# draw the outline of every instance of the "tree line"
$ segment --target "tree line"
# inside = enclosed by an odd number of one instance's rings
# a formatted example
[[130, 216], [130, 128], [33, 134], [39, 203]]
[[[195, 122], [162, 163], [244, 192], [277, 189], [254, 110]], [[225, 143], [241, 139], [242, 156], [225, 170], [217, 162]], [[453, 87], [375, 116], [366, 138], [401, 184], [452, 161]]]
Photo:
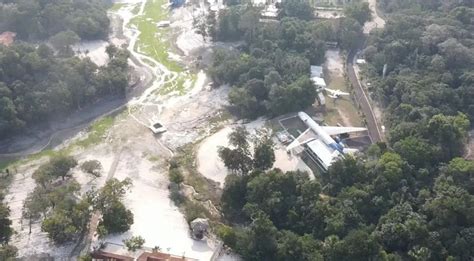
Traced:
[[109, 0], [102, 1], [98, 0], [77, 0], [73, 1], [67, 0], [56, 0], [52, 1], [48, 0], [0, 0], [0, 32], [9, 31], [15, 32], [21, 40], [29, 41], [44, 40], [63, 31], [72, 31], [84, 40], [103, 39], [107, 38], [108, 34], [110, 21], [107, 16], [107, 10], [113, 2]]
[[207, 19], [207, 27], [198, 26], [198, 32], [204, 33], [216, 41], [242, 41], [244, 45], [232, 51], [217, 49], [209, 73], [216, 84], [228, 84], [233, 87], [229, 97], [229, 101], [237, 113], [243, 118], [255, 118], [264, 114], [273, 115], [278, 115], [288, 112], [301, 110], [311, 105], [315, 100], [317, 94], [309, 77], [310, 73], [310, 65], [321, 65], [325, 60], [326, 42], [337, 42], [343, 49], [350, 50], [362, 39], [362, 24], [371, 17], [365, 6], [360, 6], [347, 10], [348, 16], [337, 20], [313, 20], [314, 9], [307, 1], [288, 0], [282, 3], [280, 16], [278, 21], [261, 21], [261, 9], [250, 4], [241, 4], [236, 1], [229, 8], [219, 11], [218, 16], [211, 11]]
[[77, 57], [63, 57], [56, 54], [46, 45], [42, 44], [37, 47], [26, 43], [20, 43], [10, 46], [0, 46], [0, 139], [22, 131], [27, 127], [37, 123], [47, 121], [52, 118], [60, 117], [93, 103], [104, 97], [114, 95], [124, 96], [129, 80], [128, 51], [112, 46], [107, 47], [109, 59], [107, 66], [97, 66], [88, 58], [81, 59]]

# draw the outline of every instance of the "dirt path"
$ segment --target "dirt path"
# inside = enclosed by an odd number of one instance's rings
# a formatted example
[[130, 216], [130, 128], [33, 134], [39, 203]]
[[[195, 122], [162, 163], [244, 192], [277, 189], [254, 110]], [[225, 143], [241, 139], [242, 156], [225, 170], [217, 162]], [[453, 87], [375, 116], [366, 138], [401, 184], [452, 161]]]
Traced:
[[364, 32], [365, 34], [369, 34], [373, 29], [379, 28], [383, 28], [385, 25], [385, 20], [380, 17], [377, 11], [377, 6], [376, 8], [377, 3], [376, 0], [368, 0], [369, 6], [372, 11], [372, 15], [373, 19], [365, 24], [364, 27]]

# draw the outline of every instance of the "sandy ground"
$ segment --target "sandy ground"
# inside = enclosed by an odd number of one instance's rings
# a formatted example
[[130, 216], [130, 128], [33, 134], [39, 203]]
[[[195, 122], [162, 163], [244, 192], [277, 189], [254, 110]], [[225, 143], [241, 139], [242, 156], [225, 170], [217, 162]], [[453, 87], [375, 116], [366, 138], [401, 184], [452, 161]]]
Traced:
[[328, 70], [340, 76], [343, 76], [344, 72], [344, 62], [340, 53], [338, 49], [330, 49], [328, 50], [327, 50], [325, 55], [326, 57], [326, 63], [325, 65]]
[[[218, 155], [218, 150], [221, 146], [225, 147], [229, 145], [228, 140], [228, 135], [232, 132], [233, 128], [228, 126], [223, 128], [214, 134], [203, 140], [199, 146], [197, 153], [198, 171], [207, 178], [220, 183], [220, 186], [223, 187], [225, 183], [225, 179], [229, 172], [220, 159]], [[303, 163], [299, 157], [294, 156], [287, 154], [285, 148], [275, 141], [276, 144], [275, 149], [275, 162], [273, 167], [286, 171], [302, 170], [311, 173], [311, 170]], [[262, 118], [244, 125], [251, 134], [255, 134], [255, 130], [264, 127], [265, 122]]]
[[221, 146], [228, 146], [228, 136], [232, 131], [232, 127], [226, 127], [217, 132], [211, 136], [205, 139], [200, 145], [197, 153], [198, 171], [206, 177], [214, 181], [219, 182], [221, 187], [223, 187], [225, 182], [225, 178], [228, 174], [228, 170], [220, 159], [218, 155], [218, 148]]
[[88, 57], [95, 63], [100, 66], [106, 65], [108, 61], [108, 57], [105, 51], [106, 47], [110, 44], [106, 41], [100, 40], [96, 41], [93, 41], [81, 42], [71, 47], [77, 53], [79, 53], [78, 57]]
[[333, 19], [335, 19], [340, 18], [344, 16], [343, 12], [340, 10], [325, 10], [317, 9], [316, 12], [315, 12], [318, 18]]
[[170, 27], [179, 32], [176, 42], [177, 47], [183, 52], [184, 56], [188, 56], [195, 51], [201, 48], [204, 48], [210, 44], [204, 40], [202, 35], [197, 34], [193, 26], [193, 20], [201, 17], [205, 17], [207, 13], [207, 8], [205, 5], [203, 0], [201, 0], [197, 6], [188, 7], [175, 9], [171, 17], [172, 23]]
[[165, 251], [178, 255], [184, 255], [201, 260], [209, 260], [213, 253], [213, 247], [212, 242], [202, 241], [196, 241], [190, 238], [189, 234], [188, 225], [183, 216], [169, 198], [168, 182], [167, 173], [161, 169], [154, 166], [155, 164], [145, 159], [135, 149], [123, 151], [117, 170], [115, 177], [121, 180], [128, 177], [133, 179], [133, 186], [130, 193], [126, 194], [125, 203], [134, 214], [134, 223], [129, 231], [123, 234], [108, 236], [103, 241], [122, 244], [122, 240], [128, 238], [133, 235], [137, 236], [140, 235], [145, 239], [145, 246], [151, 247], [158, 246]]
[[372, 14], [373, 18], [371, 21], [365, 23], [364, 28], [364, 33], [367, 34], [374, 29], [379, 28], [383, 28], [385, 25], [385, 21], [379, 16], [377, 10], [376, 5], [377, 0], [368, 0], [370, 9], [372, 10]]

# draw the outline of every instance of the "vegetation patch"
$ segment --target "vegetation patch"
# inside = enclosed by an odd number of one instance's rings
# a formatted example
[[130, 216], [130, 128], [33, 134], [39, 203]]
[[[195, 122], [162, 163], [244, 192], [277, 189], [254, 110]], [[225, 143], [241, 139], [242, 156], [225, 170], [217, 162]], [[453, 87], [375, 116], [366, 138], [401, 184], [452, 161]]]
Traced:
[[199, 195], [199, 200], [203, 201], [210, 200], [212, 201], [214, 205], [218, 205], [220, 201], [220, 190], [217, 184], [213, 181], [206, 178], [200, 173], [197, 171], [196, 156], [196, 146], [199, 141], [182, 146], [178, 149], [176, 154], [172, 160], [174, 162], [179, 166], [183, 173], [184, 177], [184, 183], [188, 185], [192, 186]]
[[98, 143], [102, 141], [105, 137], [107, 130], [113, 125], [114, 121], [114, 117], [112, 116], [107, 116], [95, 122], [89, 127], [88, 132], [87, 138], [83, 140], [78, 141], [74, 144], [85, 148]]
[[350, 88], [348, 86], [346, 79], [342, 76], [332, 73], [330, 73], [328, 88], [335, 90], [342, 90], [340, 91], [351, 93], [350, 97], [345, 96], [335, 99], [326, 96], [326, 112], [324, 116], [325, 122], [330, 125], [342, 124], [343, 126], [350, 122], [350, 126], [361, 126], [362, 120], [359, 114], [359, 110], [354, 103], [352, 98], [356, 98], [351, 92]]
[[128, 5], [127, 3], [114, 3], [110, 9], [108, 10], [115, 12], [119, 10]]
[[[164, 95], [175, 92], [179, 95], [183, 95], [186, 91], [185, 84], [186, 81], [190, 81], [194, 83], [196, 79], [196, 75], [189, 75], [183, 74], [183, 67], [176, 62], [170, 59], [168, 53], [171, 48], [171, 32], [170, 28], [159, 28], [156, 23], [169, 19], [169, 13], [168, 9], [163, 7], [167, 4], [167, 0], [149, 0], [146, 4], [143, 15], [133, 18], [131, 24], [137, 27], [140, 32], [135, 50], [136, 51], [144, 54], [165, 66], [169, 70], [180, 74], [175, 81], [167, 83], [159, 90], [159, 94]], [[155, 65], [149, 62], [145, 59], [144, 61], [151, 66]]]
[[167, 4], [167, 0], [148, 0], [145, 6], [144, 13], [140, 16], [133, 19], [131, 23], [136, 26], [140, 33], [136, 47], [138, 51], [154, 59], [165, 66], [170, 70], [181, 73], [182, 69], [176, 62], [170, 60], [168, 56], [168, 51], [170, 48], [169, 38], [170, 30], [169, 28], [158, 28], [157, 23], [161, 21], [170, 19], [168, 9], [162, 7]]

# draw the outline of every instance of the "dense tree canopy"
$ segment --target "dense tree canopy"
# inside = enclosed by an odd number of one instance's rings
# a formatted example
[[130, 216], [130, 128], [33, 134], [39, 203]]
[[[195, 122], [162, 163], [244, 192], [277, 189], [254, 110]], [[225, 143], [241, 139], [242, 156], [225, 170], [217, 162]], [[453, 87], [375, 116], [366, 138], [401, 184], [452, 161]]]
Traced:
[[121, 181], [114, 178], [107, 181], [105, 185], [98, 193], [94, 200], [94, 207], [102, 213], [102, 219], [99, 223], [98, 227], [99, 235], [102, 236], [112, 233], [119, 233], [127, 231], [134, 222], [134, 217], [132, 212], [126, 208], [122, 202], [123, 198], [132, 185], [132, 181], [128, 178]]
[[64, 31], [71, 30], [82, 39], [89, 40], [107, 37], [110, 23], [107, 17], [106, 12], [112, 1], [108, 0], [77, 0], [73, 1], [67, 0], [57, 0], [51, 1], [41, 0], [37, 1], [31, 0], [0, 0], [0, 32], [7, 31], [16, 32], [18, 37], [24, 40], [37, 40], [44, 39]]
[[[220, 13], [216, 22], [212, 27], [215, 32], [214, 39], [221, 41], [231, 41], [244, 40], [244, 45], [238, 50], [230, 51], [216, 50], [210, 72], [214, 81], [219, 84], [228, 84], [234, 87], [229, 95], [229, 100], [239, 115], [246, 118], [255, 118], [264, 114], [274, 115], [301, 110], [311, 105], [315, 101], [316, 95], [315, 88], [309, 78], [310, 72], [310, 65], [320, 65], [325, 61], [326, 41], [337, 42], [345, 49], [350, 49], [358, 43], [362, 35], [362, 25], [351, 17], [330, 21], [318, 21], [312, 20], [313, 10], [308, 1], [283, 1], [281, 20], [272, 22], [261, 22], [260, 17], [260, 9], [249, 5], [234, 5]], [[357, 19], [362, 15], [364, 10], [355, 9], [354, 13]], [[369, 19], [370, 13], [362, 18]]]
[[[356, 163], [362, 160], [349, 157], [338, 162], [321, 179], [310, 180], [306, 173], [272, 170], [267, 172], [255, 171], [243, 177], [232, 174], [227, 178], [222, 198], [223, 211], [227, 220], [248, 225], [243, 227], [219, 229], [220, 237], [247, 260], [290, 260], [292, 255], [298, 255], [298, 260], [338, 260], [372, 260], [389, 258], [404, 259], [419, 255], [427, 256], [429, 260], [439, 260], [451, 257], [463, 258], [472, 256], [471, 249], [461, 248], [472, 244], [471, 234], [473, 229], [474, 198], [471, 181], [466, 182], [473, 174], [474, 166], [472, 162], [459, 158], [453, 159], [449, 165], [443, 166], [432, 172], [430, 177], [417, 178], [420, 174], [414, 170], [395, 152], [386, 152], [376, 159], [366, 159], [366, 163]], [[356, 175], [348, 179], [350, 174]], [[297, 253], [290, 249], [298, 249]], [[273, 256], [273, 259], [263, 258]]]
[[0, 44], [0, 139], [23, 130], [29, 125], [46, 121], [52, 117], [57, 118], [92, 103], [105, 96], [116, 95], [124, 95], [128, 82], [128, 52], [124, 50], [118, 50], [109, 53], [109, 62], [107, 66], [99, 67], [88, 58], [82, 59], [76, 57], [66, 58], [61, 58], [55, 55], [51, 49], [45, 45], [36, 46], [22, 43], [7, 47]]
[[[377, 31], [369, 38], [368, 45], [364, 52], [368, 65], [369, 76], [373, 82], [372, 89], [374, 96], [387, 108], [386, 112], [387, 124], [391, 127], [390, 143], [398, 143], [397, 148], [407, 147], [407, 136], [417, 136], [416, 142], [426, 148], [428, 154], [435, 154], [431, 159], [447, 161], [462, 154], [465, 132], [469, 125], [469, 120], [474, 120], [474, 78], [472, 73], [474, 65], [474, 23], [472, 19], [474, 8], [471, 1], [381, 1], [381, 5], [390, 16], [384, 30]], [[435, 146], [429, 148], [425, 145], [428, 140]], [[385, 76], [383, 71], [384, 65], [386, 65]], [[422, 164], [418, 158], [416, 164]]]

